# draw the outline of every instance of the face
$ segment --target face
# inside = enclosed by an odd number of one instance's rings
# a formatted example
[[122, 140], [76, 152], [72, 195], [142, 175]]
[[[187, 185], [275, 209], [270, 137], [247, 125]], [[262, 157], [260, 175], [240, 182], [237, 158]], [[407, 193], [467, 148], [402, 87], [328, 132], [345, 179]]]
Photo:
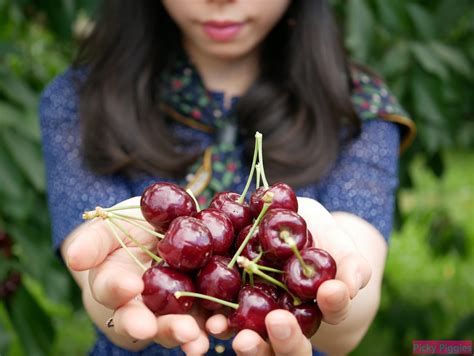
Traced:
[[289, 5], [291, 0], [161, 0], [164, 6], [183, 34], [184, 47], [189, 51], [197, 51], [202, 55], [223, 59], [236, 59], [253, 53], [257, 50], [259, 45], [284, 14]]

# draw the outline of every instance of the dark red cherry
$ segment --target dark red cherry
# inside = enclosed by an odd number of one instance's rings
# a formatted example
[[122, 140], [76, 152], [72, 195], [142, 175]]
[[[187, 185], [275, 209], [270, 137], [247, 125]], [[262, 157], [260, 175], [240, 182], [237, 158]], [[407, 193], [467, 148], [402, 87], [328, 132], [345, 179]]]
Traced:
[[284, 236], [291, 237], [294, 241], [298, 250], [302, 249], [306, 245], [307, 239], [307, 230], [306, 223], [303, 218], [296, 213], [286, 209], [275, 208], [268, 211], [261, 223], [259, 227], [259, 234], [260, 242], [267, 260], [277, 260], [283, 263], [289, 258], [294, 255], [290, 247], [284, 240]]
[[160, 256], [172, 267], [182, 271], [190, 271], [198, 269], [204, 266], [210, 259], [212, 255], [212, 236], [209, 230], [202, 221], [192, 217], [187, 216], [185, 217], [179, 217], [173, 220], [164, 237], [157, 245]]
[[298, 203], [297, 198], [295, 193], [290, 186], [284, 183], [277, 183], [270, 186], [267, 190], [263, 187], [258, 188], [250, 197], [250, 207], [252, 215], [256, 218], [262, 210], [264, 202], [263, 201], [263, 197], [267, 191], [273, 193], [272, 202], [269, 209], [278, 208], [282, 208], [290, 210], [296, 212], [298, 211]]
[[312, 337], [316, 332], [319, 328], [321, 323], [322, 318], [322, 314], [317, 304], [313, 302], [309, 302], [303, 303], [297, 306], [293, 306], [293, 298], [289, 294], [285, 292], [279, 299], [279, 303], [280, 307], [289, 311], [294, 315], [304, 335], [308, 338]]
[[148, 186], [142, 194], [140, 204], [142, 213], [145, 219], [159, 232], [165, 232], [169, 226], [169, 225], [176, 217], [183, 216], [190, 216], [196, 213], [196, 206], [194, 201], [190, 195], [182, 188], [172, 183], [159, 182]]
[[[260, 241], [258, 235], [258, 229], [256, 229], [253, 235], [246, 245], [242, 251], [241, 255], [249, 259], [250, 260], [254, 260], [259, 255], [261, 250]], [[240, 246], [243, 242], [253, 225], [248, 225], [240, 232], [236, 240], [236, 244], [235, 248], [236, 252]]]
[[[198, 292], [204, 294], [221, 299], [232, 302], [236, 300], [241, 287], [242, 282], [240, 274], [236, 266], [230, 269], [227, 266], [231, 259], [227, 257], [214, 255], [211, 259], [200, 271], [197, 277], [196, 285]], [[204, 309], [215, 310], [222, 308], [223, 306], [219, 304], [203, 299], [199, 300]]]
[[195, 287], [190, 277], [185, 274], [175, 270], [161, 263], [151, 267], [144, 273], [142, 277], [144, 284], [144, 289], [142, 293], [143, 301], [150, 310], [157, 315], [176, 314], [184, 314], [190, 311], [194, 301], [194, 297], [182, 297], [178, 299], [174, 296], [175, 292], [180, 291], [195, 292]]
[[280, 295], [280, 291], [276, 285], [271, 284], [262, 279], [258, 279], [254, 281], [254, 288], [258, 289], [262, 291], [266, 294], [270, 296], [276, 301], [278, 301]]
[[301, 251], [300, 253], [303, 260], [307, 266], [313, 269], [314, 275], [311, 277], [305, 276], [303, 268], [298, 260], [295, 256], [288, 260], [284, 269], [283, 281], [291, 292], [295, 294], [303, 300], [313, 300], [315, 299], [320, 285], [325, 281], [335, 278], [337, 270], [335, 261], [327, 251], [316, 248], [309, 248]]
[[241, 195], [231, 192], [222, 192], [216, 194], [213, 198], [210, 204], [210, 207], [222, 211], [232, 222], [234, 229], [235, 234], [237, 234], [247, 225], [251, 224], [252, 218], [249, 205], [244, 201], [241, 205], [238, 201]]
[[308, 228], [307, 233], [307, 241], [305, 246], [303, 247], [305, 248], [309, 248], [314, 247], [314, 239], [312, 234], [309, 230]]
[[194, 217], [202, 221], [210, 231], [213, 239], [213, 254], [218, 255], [227, 255], [234, 241], [234, 229], [231, 220], [222, 212], [213, 208], [207, 208], [197, 213]]
[[258, 333], [263, 338], [267, 338], [268, 336], [265, 324], [265, 317], [269, 312], [278, 308], [278, 302], [261, 290], [248, 286], [244, 286], [240, 291], [238, 300], [239, 308], [228, 317], [229, 326], [237, 331], [245, 329], [250, 329]]

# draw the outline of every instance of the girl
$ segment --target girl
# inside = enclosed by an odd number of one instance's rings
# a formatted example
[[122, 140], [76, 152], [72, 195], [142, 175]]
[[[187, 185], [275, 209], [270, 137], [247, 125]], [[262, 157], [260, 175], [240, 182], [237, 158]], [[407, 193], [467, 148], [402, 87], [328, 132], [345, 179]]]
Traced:
[[[51, 83], [42, 96], [40, 112], [54, 242], [82, 290], [84, 306], [97, 327], [98, 341], [93, 350], [93, 355], [168, 354], [235, 353], [245, 355], [290, 354], [303, 355], [312, 354], [312, 347], [331, 354], [346, 354], [356, 346], [368, 328], [377, 310], [388, 238], [391, 231], [399, 147], [408, 145], [414, 129], [400, 107], [378, 78], [359, 69], [345, 58], [327, 0], [251, 0], [105, 0], [94, 30], [81, 49], [74, 66]], [[306, 220], [317, 244], [335, 256], [338, 267], [337, 280], [324, 282], [316, 297], [325, 321], [312, 340], [305, 339], [291, 314], [282, 310], [273, 311], [265, 318], [270, 340], [265, 341], [252, 331], [243, 330], [231, 341], [222, 341], [230, 336], [224, 315], [215, 315], [205, 320], [200, 310], [187, 315], [154, 316], [139, 299], [143, 286], [138, 269], [118, 245], [103, 221], [81, 224], [81, 212], [98, 205], [109, 206], [139, 194], [152, 182], [165, 180], [187, 185], [204, 204], [216, 191], [243, 191], [254, 134], [258, 130], [264, 134], [265, 168], [272, 182], [281, 181], [291, 184], [301, 198], [299, 212]], [[153, 237], [129, 227], [130, 231], [145, 244], [152, 244]], [[106, 327], [106, 322], [113, 314], [113, 323]]]

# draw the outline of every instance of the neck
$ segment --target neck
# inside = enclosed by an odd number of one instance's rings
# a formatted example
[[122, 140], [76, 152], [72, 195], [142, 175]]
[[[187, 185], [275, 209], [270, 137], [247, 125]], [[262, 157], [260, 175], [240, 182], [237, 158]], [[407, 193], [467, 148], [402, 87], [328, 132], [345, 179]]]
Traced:
[[229, 108], [232, 97], [243, 95], [247, 90], [255, 79], [258, 74], [258, 52], [254, 51], [244, 56], [232, 59], [211, 57], [201, 52], [197, 48], [185, 44], [185, 48], [193, 63], [197, 69], [201, 77], [206, 88], [212, 91], [224, 92], [224, 105]]

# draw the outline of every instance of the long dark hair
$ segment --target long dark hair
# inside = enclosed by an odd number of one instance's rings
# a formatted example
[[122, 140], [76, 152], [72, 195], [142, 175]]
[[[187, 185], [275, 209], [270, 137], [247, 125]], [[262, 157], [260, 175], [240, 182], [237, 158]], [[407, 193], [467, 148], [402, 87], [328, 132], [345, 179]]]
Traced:
[[[261, 73], [249, 90], [239, 101], [237, 109], [240, 130], [248, 151], [252, 151], [254, 133], [258, 130], [264, 134], [265, 170], [271, 181], [283, 181], [297, 187], [316, 181], [324, 175], [335, 161], [341, 142], [341, 132], [346, 132], [346, 138], [358, 133], [361, 121], [356, 117], [350, 98], [350, 70], [331, 11], [326, 0], [293, 0], [285, 15], [262, 43], [260, 63]], [[88, 74], [81, 91], [81, 121], [84, 155], [93, 170], [102, 173], [125, 173], [142, 172], [169, 177], [180, 177], [196, 158], [196, 153], [185, 154], [174, 149], [181, 144], [169, 131], [157, 99], [157, 83], [162, 72], [176, 60], [182, 50], [180, 32], [158, 0], [105, 0], [94, 30], [81, 47], [75, 62], [75, 66], [86, 66]]]

